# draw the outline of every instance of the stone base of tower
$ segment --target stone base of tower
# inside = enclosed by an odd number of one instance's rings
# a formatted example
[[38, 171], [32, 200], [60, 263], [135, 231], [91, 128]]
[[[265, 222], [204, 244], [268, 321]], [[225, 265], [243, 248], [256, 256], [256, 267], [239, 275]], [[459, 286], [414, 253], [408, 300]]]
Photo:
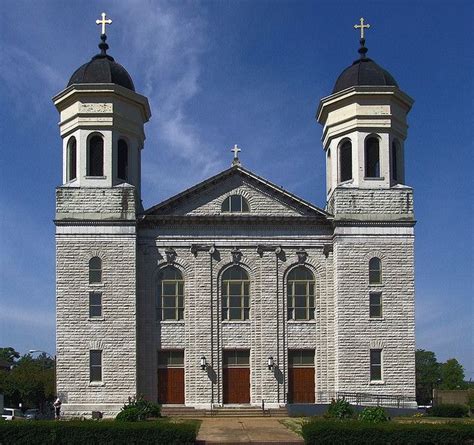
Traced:
[[108, 403], [77, 404], [63, 403], [61, 407], [61, 416], [68, 419], [77, 418], [84, 418], [88, 419], [92, 418], [92, 412], [100, 412], [104, 418], [115, 418], [116, 416], [121, 410], [124, 404]]

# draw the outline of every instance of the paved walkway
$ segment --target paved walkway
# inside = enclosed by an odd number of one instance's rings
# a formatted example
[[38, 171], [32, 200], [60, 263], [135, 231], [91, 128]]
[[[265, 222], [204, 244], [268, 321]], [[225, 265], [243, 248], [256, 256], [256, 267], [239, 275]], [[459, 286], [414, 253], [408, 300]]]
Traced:
[[277, 418], [257, 418], [232, 417], [228, 418], [203, 418], [197, 439], [197, 444], [236, 444], [249, 443], [254, 445], [273, 444], [300, 444], [304, 443], [301, 437], [281, 424]]

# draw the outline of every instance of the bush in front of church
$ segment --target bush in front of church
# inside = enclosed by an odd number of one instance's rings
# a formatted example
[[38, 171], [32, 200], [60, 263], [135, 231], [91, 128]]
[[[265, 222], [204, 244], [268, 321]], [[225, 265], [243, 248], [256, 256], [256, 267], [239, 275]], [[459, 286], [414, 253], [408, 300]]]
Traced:
[[435, 406], [434, 406], [428, 410], [428, 415], [436, 417], [447, 417], [460, 418], [469, 416], [469, 408], [467, 405], [457, 404], [440, 404]]
[[474, 425], [466, 423], [454, 423], [432, 424], [387, 422], [375, 424], [356, 420], [347, 420], [343, 422], [333, 419], [315, 419], [302, 425], [302, 435], [307, 445], [329, 445], [340, 444], [363, 445], [398, 444], [423, 445], [471, 445], [474, 440]]
[[88, 420], [56, 421], [6, 421], [0, 422], [0, 444], [9, 445], [17, 444], [38, 445], [55, 445], [59, 444], [68, 445], [101, 444], [126, 445], [134, 444], [177, 445], [188, 445], [195, 444], [199, 423], [195, 421], [185, 421], [178, 423], [171, 422], [165, 419], [158, 419], [154, 421], [140, 422], [121, 422]]
[[365, 407], [359, 414], [358, 419], [362, 421], [373, 423], [379, 423], [388, 421], [389, 419], [383, 407]]
[[351, 406], [349, 402], [342, 398], [343, 399], [332, 399], [331, 403], [328, 407], [327, 411], [324, 415], [325, 418], [334, 419], [348, 419], [353, 418], [354, 414], [354, 410], [352, 406]]
[[129, 397], [128, 403], [125, 404], [122, 409], [116, 417], [115, 420], [120, 421], [133, 422], [147, 420], [145, 419], [160, 417], [161, 413], [161, 409], [160, 405], [154, 403], [146, 400], [142, 396], [132, 397], [134, 398]]

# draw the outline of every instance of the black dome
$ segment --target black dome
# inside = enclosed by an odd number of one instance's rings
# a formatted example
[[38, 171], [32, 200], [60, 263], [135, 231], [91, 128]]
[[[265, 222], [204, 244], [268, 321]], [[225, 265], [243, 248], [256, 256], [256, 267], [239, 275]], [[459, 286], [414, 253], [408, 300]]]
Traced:
[[130, 75], [123, 66], [115, 62], [114, 58], [106, 54], [108, 46], [105, 42], [105, 36], [100, 37], [104, 40], [98, 45], [102, 53], [93, 57], [90, 61], [83, 65], [74, 72], [69, 81], [67, 87], [73, 84], [94, 83], [111, 83], [119, 85], [131, 90], [135, 91], [134, 85]]
[[333, 90], [333, 94], [340, 91], [353, 86], [394, 86], [398, 87], [398, 84], [390, 73], [378, 65], [372, 60], [368, 58], [362, 58], [357, 60], [350, 66], [341, 73], [336, 82]]

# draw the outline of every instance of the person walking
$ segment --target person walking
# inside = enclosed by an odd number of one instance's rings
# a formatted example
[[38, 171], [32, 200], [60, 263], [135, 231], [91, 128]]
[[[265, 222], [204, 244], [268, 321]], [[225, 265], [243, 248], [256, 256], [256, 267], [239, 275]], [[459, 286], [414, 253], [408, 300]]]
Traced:
[[55, 413], [55, 419], [58, 420], [59, 420], [60, 417], [61, 401], [59, 397], [57, 397], [57, 398], [53, 404]]

